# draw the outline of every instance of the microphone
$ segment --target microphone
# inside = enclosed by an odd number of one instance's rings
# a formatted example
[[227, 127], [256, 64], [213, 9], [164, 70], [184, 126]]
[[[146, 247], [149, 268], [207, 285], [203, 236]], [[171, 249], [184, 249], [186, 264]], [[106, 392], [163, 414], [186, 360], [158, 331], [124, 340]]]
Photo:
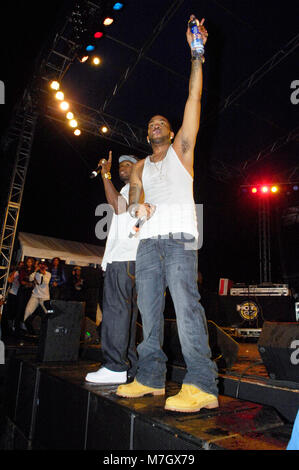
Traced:
[[90, 179], [92, 179], [96, 177], [97, 177], [97, 176], [100, 172], [102, 164], [100, 163], [95, 170], [93, 170], [90, 176]]
[[147, 216], [143, 215], [145, 216], [140, 217], [132, 228], [129, 234], [129, 238], [134, 238], [132, 237], [136, 236], [140, 229], [146, 221], [147, 220]]
[[90, 176], [91, 179], [95, 178], [100, 172], [103, 164], [108, 162], [104, 159], [102, 159], [98, 164], [97, 168], [93, 171], [92, 172]]

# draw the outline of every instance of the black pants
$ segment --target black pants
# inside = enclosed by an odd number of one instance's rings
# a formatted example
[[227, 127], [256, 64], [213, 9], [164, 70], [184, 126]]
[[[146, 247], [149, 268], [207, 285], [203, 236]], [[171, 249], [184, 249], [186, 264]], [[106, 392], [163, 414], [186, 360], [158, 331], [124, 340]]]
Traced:
[[103, 315], [101, 329], [101, 342], [105, 368], [115, 371], [128, 371], [128, 375], [135, 376], [137, 365], [136, 340], [136, 323], [138, 312], [135, 285], [135, 262], [115, 262], [107, 264], [103, 293]]
[[20, 287], [18, 291], [17, 298], [17, 305], [15, 321], [16, 321], [16, 327], [19, 327], [20, 323], [24, 321], [24, 315], [26, 306], [31, 296], [32, 292], [32, 288], [22, 287]]

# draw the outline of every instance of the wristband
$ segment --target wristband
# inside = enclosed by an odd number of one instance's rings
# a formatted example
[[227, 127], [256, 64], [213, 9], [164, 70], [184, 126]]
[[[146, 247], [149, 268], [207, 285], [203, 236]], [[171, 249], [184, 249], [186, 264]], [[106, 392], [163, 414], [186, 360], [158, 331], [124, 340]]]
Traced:
[[203, 56], [197, 56], [193, 57], [192, 55], [191, 60], [191, 62], [198, 60], [203, 64], [205, 61], [205, 57]]

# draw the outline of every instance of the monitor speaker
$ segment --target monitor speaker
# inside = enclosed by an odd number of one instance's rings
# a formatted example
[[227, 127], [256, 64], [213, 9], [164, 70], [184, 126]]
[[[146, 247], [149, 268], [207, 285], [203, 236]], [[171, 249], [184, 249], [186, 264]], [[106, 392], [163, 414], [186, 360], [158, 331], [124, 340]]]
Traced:
[[79, 354], [81, 329], [81, 325], [84, 314], [84, 303], [80, 302], [57, 300], [50, 300], [47, 305], [48, 314], [44, 315], [42, 319], [38, 347], [37, 360], [41, 362], [72, 361], [77, 361]]
[[258, 342], [258, 349], [263, 362], [269, 375], [273, 379], [291, 381], [299, 383], [299, 323], [273, 322], [265, 322], [260, 336]]

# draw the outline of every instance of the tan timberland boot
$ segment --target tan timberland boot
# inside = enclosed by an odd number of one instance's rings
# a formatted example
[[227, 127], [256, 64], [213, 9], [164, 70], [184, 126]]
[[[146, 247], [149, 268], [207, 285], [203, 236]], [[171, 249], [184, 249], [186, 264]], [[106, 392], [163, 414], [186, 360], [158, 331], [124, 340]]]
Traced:
[[167, 399], [165, 405], [165, 409], [174, 411], [183, 412], [193, 412], [200, 411], [201, 408], [217, 408], [219, 405], [218, 398], [214, 395], [204, 392], [195, 386], [193, 385], [183, 384], [181, 389], [179, 393]]
[[119, 386], [117, 389], [116, 393], [118, 396], [130, 398], [136, 398], [141, 397], [145, 395], [164, 395], [165, 393], [165, 388], [154, 388], [143, 385], [140, 383], [135, 379], [132, 383]]

